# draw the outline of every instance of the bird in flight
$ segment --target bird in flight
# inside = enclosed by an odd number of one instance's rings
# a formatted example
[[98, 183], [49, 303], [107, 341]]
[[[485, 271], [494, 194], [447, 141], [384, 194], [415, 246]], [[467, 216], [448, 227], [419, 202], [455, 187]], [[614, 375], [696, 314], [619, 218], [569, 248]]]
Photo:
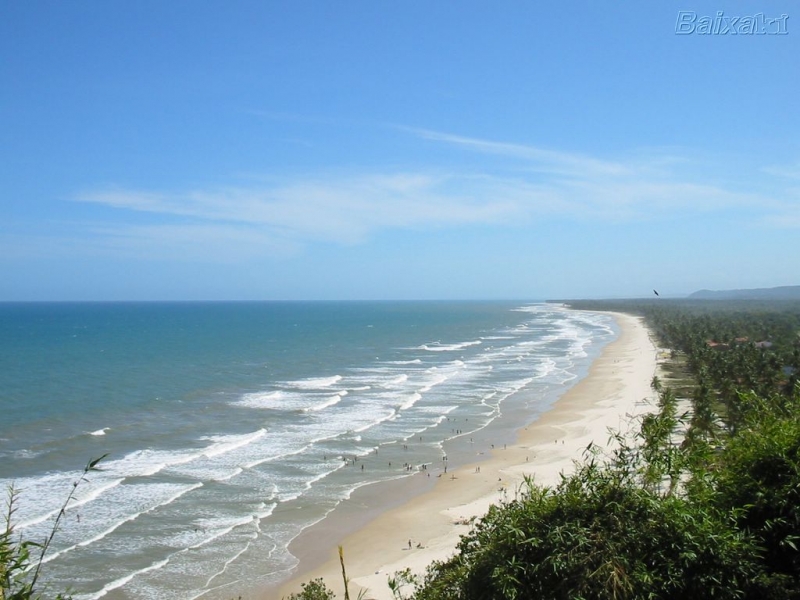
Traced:
[[656, 291], [658, 290], [653, 289], [653, 291], [656, 296], [660, 296], [658, 292]]

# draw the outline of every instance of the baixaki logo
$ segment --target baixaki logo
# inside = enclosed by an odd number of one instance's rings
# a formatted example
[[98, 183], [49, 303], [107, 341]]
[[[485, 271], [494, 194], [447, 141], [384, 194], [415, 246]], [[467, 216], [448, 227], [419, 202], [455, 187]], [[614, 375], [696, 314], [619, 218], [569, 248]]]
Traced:
[[696, 34], [701, 35], [786, 35], [788, 15], [783, 13], [780, 17], [768, 18], [762, 13], [745, 16], [726, 16], [723, 11], [717, 11], [716, 16], [700, 16], [694, 11], [679, 11], [674, 33], [684, 35]]

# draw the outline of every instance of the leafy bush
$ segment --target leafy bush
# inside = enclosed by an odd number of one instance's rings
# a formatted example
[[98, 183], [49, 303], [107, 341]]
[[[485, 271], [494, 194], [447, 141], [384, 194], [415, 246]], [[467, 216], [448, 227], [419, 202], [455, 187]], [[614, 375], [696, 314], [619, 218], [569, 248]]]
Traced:
[[520, 599], [528, 598], [547, 599], [700, 598], [744, 598], [748, 582], [756, 572], [751, 544], [722, 513], [675, 496], [662, 496], [644, 488], [638, 481], [615, 468], [600, 467], [591, 461], [554, 490], [530, 486], [525, 498], [491, 510], [470, 534], [463, 537], [452, 560], [432, 564], [415, 596], [417, 600], [459, 599], [463, 600]]
[[301, 592], [290, 594], [287, 600], [335, 600], [334, 594], [325, 584], [321, 577], [308, 582], [301, 584]]
[[[18, 496], [13, 486], [9, 487], [3, 529], [0, 533], [0, 600], [37, 600], [42, 597], [38, 582], [45, 555], [58, 531], [61, 521], [81, 482], [85, 480], [89, 472], [99, 470], [97, 465], [106, 455], [99, 458], [91, 460], [86, 466], [79, 480], [74, 482], [71, 490], [56, 517], [48, 537], [41, 542], [23, 539], [16, 534], [13, 526]], [[58, 600], [69, 600], [70, 596], [59, 593], [54, 597]], [[34, 552], [39, 555], [35, 559], [32, 555]]]
[[738, 526], [754, 537], [763, 550], [764, 579], [777, 584], [784, 593], [790, 588], [795, 596], [800, 596], [800, 419], [796, 416], [800, 403], [797, 398], [760, 400], [751, 396], [744, 401], [749, 405], [760, 404], [766, 408], [752, 415], [747, 428], [741, 429], [727, 444], [720, 458], [716, 502], [719, 509], [736, 511]]

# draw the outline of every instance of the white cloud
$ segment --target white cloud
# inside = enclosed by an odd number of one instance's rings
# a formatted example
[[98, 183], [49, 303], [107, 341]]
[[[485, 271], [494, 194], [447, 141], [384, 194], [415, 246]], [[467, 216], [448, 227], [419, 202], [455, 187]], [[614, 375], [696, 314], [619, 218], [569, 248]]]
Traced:
[[117, 249], [158, 248], [174, 254], [204, 252], [217, 248], [220, 256], [249, 254], [273, 256], [291, 254], [310, 242], [357, 244], [387, 229], [424, 229], [490, 225], [520, 226], [551, 217], [586, 220], [649, 220], [678, 215], [710, 213], [742, 209], [761, 211], [763, 223], [769, 223], [766, 212], [776, 213], [784, 224], [791, 221], [777, 200], [763, 195], [746, 193], [682, 175], [680, 169], [686, 163], [672, 150], [663, 154], [651, 151], [628, 161], [614, 161], [521, 145], [489, 141], [424, 130], [408, 130], [426, 140], [522, 161], [527, 167], [513, 177], [487, 169], [483, 172], [436, 171], [376, 172], [353, 176], [309, 175], [286, 181], [175, 192], [118, 189], [97, 189], [77, 195], [76, 200], [153, 215], [151, 224], [134, 226], [118, 221], [92, 233]]
[[623, 164], [594, 158], [575, 153], [567, 153], [545, 149], [534, 146], [484, 140], [422, 129], [406, 129], [424, 139], [446, 143], [485, 153], [507, 156], [525, 160], [543, 172], [580, 178], [602, 176], [622, 176], [629, 173], [629, 168]]
[[323, 180], [310, 178], [271, 187], [229, 188], [214, 190], [194, 190], [183, 193], [170, 194], [117, 189], [97, 190], [81, 194], [75, 199], [117, 208], [183, 218], [189, 221], [224, 223], [231, 227], [260, 227], [262, 232], [291, 239], [331, 241], [343, 243], [357, 243], [373, 232], [382, 229], [450, 226], [475, 223], [500, 222], [511, 219], [520, 207], [494, 194], [479, 196], [469, 191], [453, 192], [450, 186], [464, 183], [461, 178], [450, 175], [411, 174], [399, 173]]

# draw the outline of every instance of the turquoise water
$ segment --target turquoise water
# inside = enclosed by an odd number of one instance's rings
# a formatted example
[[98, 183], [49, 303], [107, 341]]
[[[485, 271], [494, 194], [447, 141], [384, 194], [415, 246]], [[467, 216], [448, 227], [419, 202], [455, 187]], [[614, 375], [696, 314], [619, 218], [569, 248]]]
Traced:
[[287, 303], [114, 303], [0, 304], [0, 485], [14, 484], [21, 492], [17, 521], [25, 536], [43, 538], [86, 461], [107, 453], [102, 470], [81, 483], [48, 558], [46, 577], [56, 590], [69, 585], [78, 598], [225, 598], [282, 579], [296, 563], [287, 545], [303, 528], [323, 518], [359, 485], [406, 476], [425, 463], [434, 473], [446, 452], [451, 468], [475, 455], [457, 451], [469, 437], [479, 444], [499, 428], [524, 425], [517, 420], [543, 411], [566, 386], [584, 373], [591, 359], [616, 333], [609, 316], [565, 310], [557, 305], [490, 302]]

